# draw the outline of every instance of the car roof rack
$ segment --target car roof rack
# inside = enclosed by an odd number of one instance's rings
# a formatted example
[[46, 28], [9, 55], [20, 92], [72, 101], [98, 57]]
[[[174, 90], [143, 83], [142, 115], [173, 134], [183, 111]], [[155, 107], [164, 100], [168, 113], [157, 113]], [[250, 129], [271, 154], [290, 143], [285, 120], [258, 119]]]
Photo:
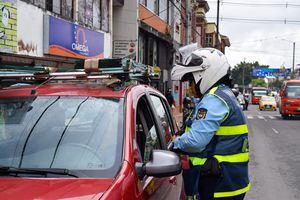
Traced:
[[92, 59], [80, 60], [75, 63], [74, 69], [68, 70], [62, 70], [57, 68], [40, 66], [20, 66], [4, 65], [0, 65], [0, 81], [7, 80], [11, 80], [26, 81], [35, 82], [33, 81], [42, 82], [51, 79], [76, 80], [91, 79], [114, 78], [118, 79], [122, 82], [127, 82], [133, 80], [145, 83], [149, 83], [153, 80], [160, 78], [160, 70], [157, 66], [156, 68], [151, 66], [138, 63], [131, 59], [127, 58], [120, 59]]

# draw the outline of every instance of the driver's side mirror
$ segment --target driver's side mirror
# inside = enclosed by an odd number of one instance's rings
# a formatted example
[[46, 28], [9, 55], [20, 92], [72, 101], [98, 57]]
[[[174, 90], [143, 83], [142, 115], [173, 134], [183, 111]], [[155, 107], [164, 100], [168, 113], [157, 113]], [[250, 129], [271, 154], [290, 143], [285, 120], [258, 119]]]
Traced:
[[176, 153], [170, 151], [162, 150], [153, 150], [152, 153], [151, 159], [149, 162], [145, 163], [136, 163], [135, 167], [136, 167], [140, 181], [146, 175], [150, 176], [159, 177], [165, 177], [172, 176], [180, 174], [182, 169], [181, 165], [181, 161], [179, 157]]

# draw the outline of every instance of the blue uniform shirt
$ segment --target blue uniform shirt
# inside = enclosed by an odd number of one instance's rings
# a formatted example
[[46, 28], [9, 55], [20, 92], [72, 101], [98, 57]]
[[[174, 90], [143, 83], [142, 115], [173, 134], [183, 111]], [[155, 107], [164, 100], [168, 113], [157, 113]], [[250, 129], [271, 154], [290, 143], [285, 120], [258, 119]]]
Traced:
[[215, 96], [210, 94], [206, 94], [198, 104], [194, 113], [192, 120], [192, 125], [190, 131], [185, 133], [179, 137], [176, 138], [174, 142], [174, 149], [180, 149], [183, 151], [191, 153], [195, 153], [203, 151], [214, 135], [217, 130], [218, 130], [221, 123], [224, 118], [229, 112], [228, 108], [222, 100]]

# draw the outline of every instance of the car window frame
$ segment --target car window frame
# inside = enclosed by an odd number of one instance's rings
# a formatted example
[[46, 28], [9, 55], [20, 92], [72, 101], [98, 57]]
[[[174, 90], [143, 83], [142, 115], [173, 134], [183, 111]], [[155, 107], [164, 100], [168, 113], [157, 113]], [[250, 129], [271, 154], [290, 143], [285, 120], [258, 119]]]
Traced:
[[[157, 122], [157, 117], [154, 115], [157, 113], [153, 112], [153, 106], [149, 100], [151, 100], [147, 94], [148, 93], [143, 93], [143, 94], [139, 96], [136, 102], [137, 102], [135, 106], [136, 109], [135, 110], [134, 116], [135, 120], [134, 119], [135, 126], [137, 123], [137, 118], [138, 106], [140, 101], [145, 101], [148, 106], [148, 110], [152, 116], [151, 117], [153, 121], [153, 125], [154, 125], [156, 129], [157, 135], [159, 141], [160, 147], [161, 150], [165, 149], [166, 144], [165, 143], [162, 137], [162, 133], [161, 128], [163, 127], [160, 127], [158, 121]], [[135, 128], [135, 138], [137, 138], [136, 132], [137, 134], [136, 125]], [[140, 154], [140, 155], [142, 159], [141, 151]]]
[[[171, 109], [169, 105], [165, 99], [161, 96], [155, 93], [151, 92], [149, 92], [149, 97], [151, 101], [152, 106], [154, 109], [155, 114], [157, 115], [154, 115], [158, 118], [158, 114], [155, 108], [154, 107], [151, 97], [151, 96], [155, 96], [155, 97], [159, 98], [165, 111], [167, 115], [167, 119], [168, 119], [171, 130], [171, 138], [174, 134], [175, 135], [174, 119], [173, 118], [171, 113]], [[162, 127], [161, 121], [158, 119], [158, 120]], [[166, 144], [168, 145], [169, 142], [165, 141]]]

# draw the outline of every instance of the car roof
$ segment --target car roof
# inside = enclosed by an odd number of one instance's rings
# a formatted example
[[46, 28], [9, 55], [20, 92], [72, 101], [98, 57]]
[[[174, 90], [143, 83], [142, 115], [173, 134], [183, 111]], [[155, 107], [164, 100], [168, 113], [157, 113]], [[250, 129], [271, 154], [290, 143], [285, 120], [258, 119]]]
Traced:
[[31, 85], [13, 86], [0, 89], [0, 97], [9, 97], [32, 96], [83, 96], [104, 97], [121, 98], [125, 97], [127, 89], [132, 86], [126, 86], [121, 89], [117, 90], [112, 87], [108, 87], [103, 85], [96, 84], [82, 83], [49, 83], [42, 85]]
[[288, 80], [285, 82], [290, 83], [300, 83], [300, 80]]

